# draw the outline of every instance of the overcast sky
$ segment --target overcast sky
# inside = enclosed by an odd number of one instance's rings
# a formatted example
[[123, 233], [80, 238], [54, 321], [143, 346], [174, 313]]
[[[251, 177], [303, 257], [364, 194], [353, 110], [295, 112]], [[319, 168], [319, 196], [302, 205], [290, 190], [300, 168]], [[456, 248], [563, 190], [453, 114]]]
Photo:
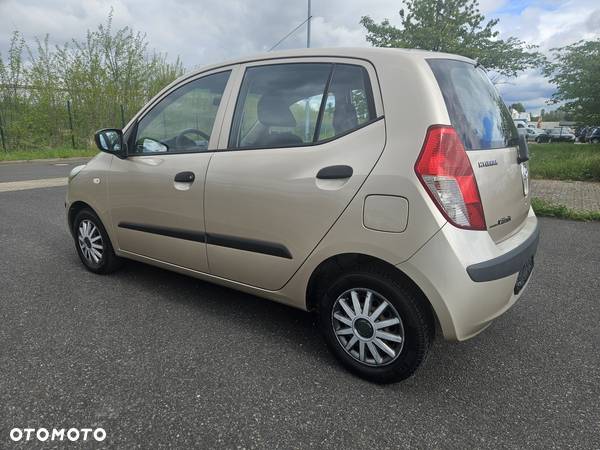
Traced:
[[[168, 54], [170, 59], [180, 56], [187, 68], [204, 65], [233, 57], [265, 51], [306, 18], [306, 0], [222, 0], [216, 1], [198, 0], [0, 0], [0, 53], [6, 54], [12, 31], [19, 30], [28, 41], [49, 34], [52, 43], [61, 44], [73, 38], [83, 38], [87, 29], [94, 28], [105, 20], [112, 6], [115, 27], [129, 26], [147, 34], [150, 47]], [[523, 1], [481, 0], [480, 7], [487, 18], [501, 18], [498, 28], [502, 37], [515, 36], [529, 43], [540, 45], [543, 51], [577, 41], [600, 36], [600, 3], [596, 0], [548, 1], [527, 0]], [[364, 29], [358, 23], [362, 15], [369, 15], [378, 21], [388, 17], [392, 23], [399, 24], [398, 11], [402, 2], [393, 0], [312, 0], [312, 47], [367, 46]], [[506, 103], [523, 102], [529, 111], [536, 112], [543, 107], [550, 109], [544, 102], [552, 94], [553, 88], [538, 74], [532, 71], [524, 74], [499, 87]], [[304, 26], [281, 45], [281, 49], [306, 46], [306, 31]]]

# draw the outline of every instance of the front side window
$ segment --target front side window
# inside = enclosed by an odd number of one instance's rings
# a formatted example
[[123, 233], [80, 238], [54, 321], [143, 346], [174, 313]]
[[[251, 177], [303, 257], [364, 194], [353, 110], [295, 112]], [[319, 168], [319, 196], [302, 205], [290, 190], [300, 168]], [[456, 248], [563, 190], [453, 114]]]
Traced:
[[172, 92], [158, 103], [149, 113], [144, 116], [138, 124], [133, 154], [143, 154], [193, 152], [206, 151], [221, 99], [231, 71], [227, 71], [207, 76], [190, 82]]
[[344, 64], [318, 63], [290, 63], [247, 68], [237, 102], [229, 143], [229, 148], [269, 148], [302, 146], [329, 139], [357, 128], [374, 119], [375, 114], [371, 88], [366, 70], [359, 66]]

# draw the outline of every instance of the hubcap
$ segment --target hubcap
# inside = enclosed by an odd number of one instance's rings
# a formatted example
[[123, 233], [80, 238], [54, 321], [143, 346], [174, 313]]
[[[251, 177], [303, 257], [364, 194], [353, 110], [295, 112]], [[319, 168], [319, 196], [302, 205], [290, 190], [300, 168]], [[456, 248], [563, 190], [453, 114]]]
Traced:
[[380, 366], [388, 364], [397, 359], [403, 348], [405, 335], [402, 321], [397, 311], [391, 303], [380, 294], [370, 289], [362, 288], [355, 288], [342, 293], [335, 301], [332, 313], [332, 325], [338, 341], [344, 350], [357, 361], [370, 366]]
[[99, 230], [93, 222], [85, 218], [80, 224], [78, 230], [78, 243], [82, 254], [87, 262], [97, 265], [102, 261], [104, 252], [103, 241]]

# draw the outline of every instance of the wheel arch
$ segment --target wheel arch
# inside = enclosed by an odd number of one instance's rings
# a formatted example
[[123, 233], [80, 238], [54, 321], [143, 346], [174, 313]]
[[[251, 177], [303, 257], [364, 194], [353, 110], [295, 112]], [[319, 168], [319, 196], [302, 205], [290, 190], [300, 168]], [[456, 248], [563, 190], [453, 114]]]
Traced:
[[[97, 210], [90, 205], [90, 204], [80, 200], [74, 202], [69, 206], [67, 218], [69, 227], [69, 229], [73, 235], [74, 232], [73, 227], [75, 219], [78, 213], [84, 209], [88, 209], [92, 211], [98, 218], [102, 222], [101, 217]], [[105, 223], [101, 225], [103, 225], [110, 237], [110, 233], [109, 233]]]
[[309, 311], [316, 311], [318, 307], [318, 299], [323, 295], [327, 280], [344, 271], [350, 269], [368, 265], [377, 267], [389, 273], [408, 287], [416, 292], [426, 305], [432, 321], [439, 327], [439, 322], [433, 306], [425, 294], [415, 282], [407, 275], [395, 266], [383, 260], [373, 256], [359, 253], [345, 253], [332, 256], [321, 262], [313, 271], [309, 279], [306, 290], [306, 309]]

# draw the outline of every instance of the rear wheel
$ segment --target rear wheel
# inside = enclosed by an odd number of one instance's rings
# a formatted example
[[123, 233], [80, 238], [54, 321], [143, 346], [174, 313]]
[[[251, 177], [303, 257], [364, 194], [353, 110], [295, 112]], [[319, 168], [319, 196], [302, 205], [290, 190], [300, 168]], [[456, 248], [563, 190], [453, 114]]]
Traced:
[[115, 254], [107, 233], [100, 220], [94, 212], [89, 209], [83, 209], [77, 214], [73, 223], [73, 233], [77, 252], [82, 262], [87, 269], [95, 273], [102, 274], [106, 274], [111, 273], [119, 269], [122, 265], [122, 259]]
[[348, 273], [340, 275], [332, 281], [329, 288], [321, 300], [319, 310], [319, 319], [320, 327], [329, 348], [345, 367], [357, 375], [374, 382], [388, 383], [402, 380], [412, 375], [425, 359], [434, 335], [434, 326], [432, 317], [422, 297], [404, 286], [390, 274], [377, 268], [361, 268]]
[[598, 138], [594, 138], [589, 141], [593, 144], [597, 144], [600, 143], [600, 139]]

